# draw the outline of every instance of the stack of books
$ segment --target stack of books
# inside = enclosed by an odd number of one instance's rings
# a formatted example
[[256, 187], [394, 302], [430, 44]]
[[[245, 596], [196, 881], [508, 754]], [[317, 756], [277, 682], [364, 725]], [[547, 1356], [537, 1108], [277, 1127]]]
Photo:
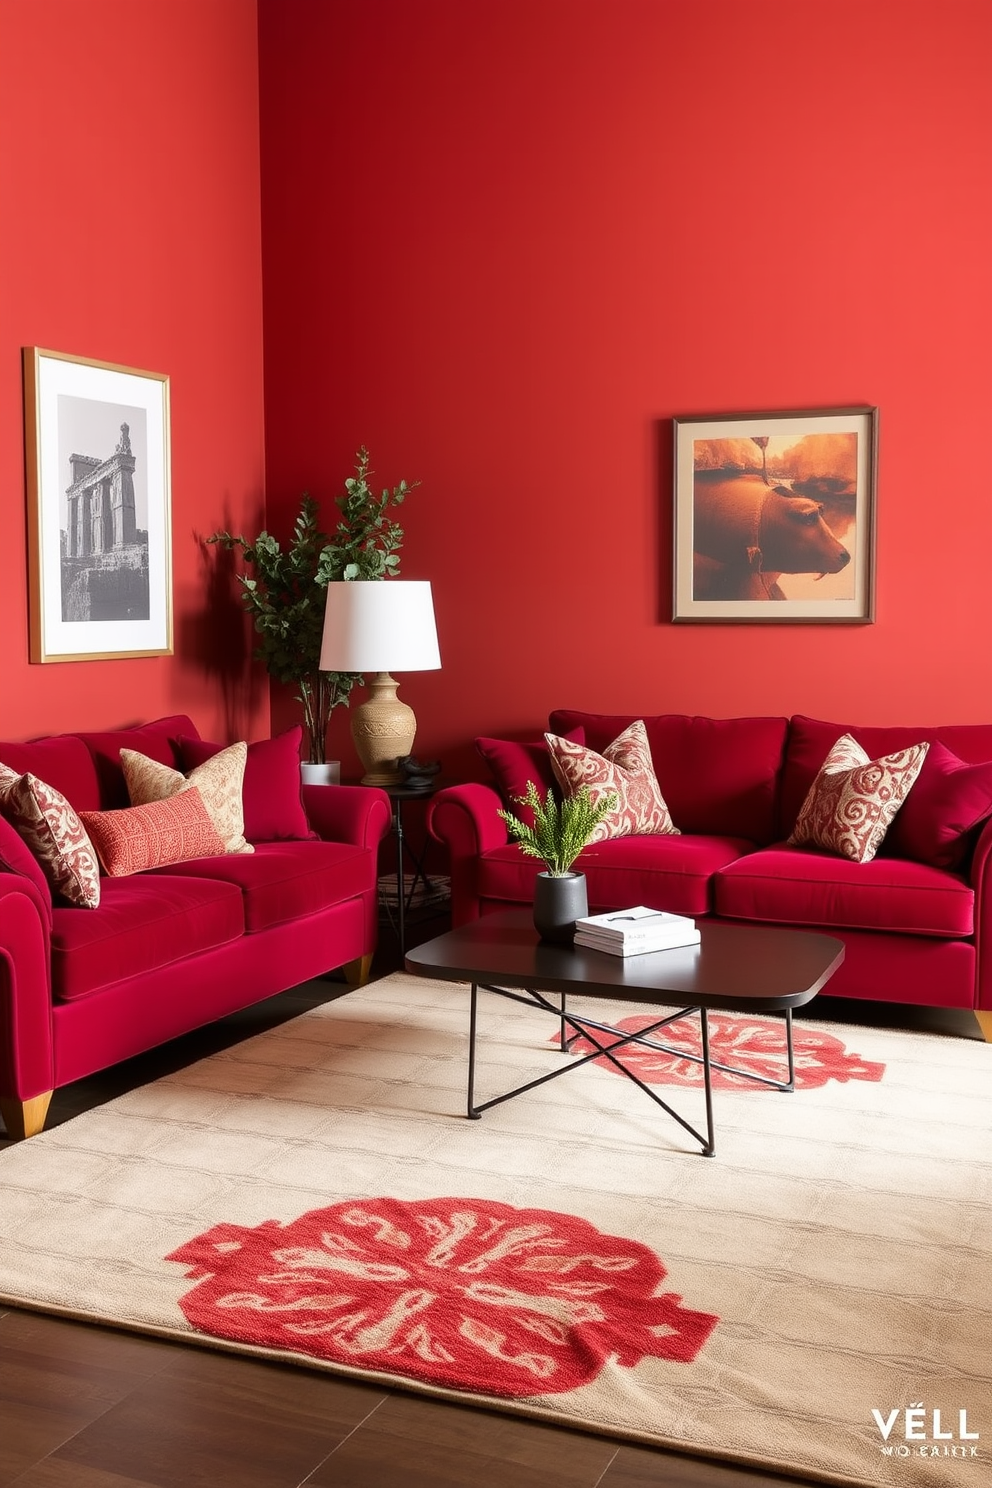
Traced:
[[623, 957], [661, 951], [700, 943], [701, 933], [691, 918], [638, 906], [634, 908], [584, 917], [577, 920], [574, 944]]

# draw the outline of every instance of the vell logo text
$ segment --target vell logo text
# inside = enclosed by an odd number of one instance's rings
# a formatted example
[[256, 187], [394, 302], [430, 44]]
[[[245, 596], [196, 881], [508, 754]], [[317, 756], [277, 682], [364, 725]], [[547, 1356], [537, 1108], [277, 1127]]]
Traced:
[[885, 1414], [875, 1407], [871, 1415], [882, 1437], [881, 1453], [890, 1456], [951, 1456], [961, 1458], [978, 1458], [980, 1432], [968, 1430], [967, 1410], [963, 1409], [942, 1412], [938, 1407], [928, 1411], [921, 1401], [902, 1409], [895, 1408]]

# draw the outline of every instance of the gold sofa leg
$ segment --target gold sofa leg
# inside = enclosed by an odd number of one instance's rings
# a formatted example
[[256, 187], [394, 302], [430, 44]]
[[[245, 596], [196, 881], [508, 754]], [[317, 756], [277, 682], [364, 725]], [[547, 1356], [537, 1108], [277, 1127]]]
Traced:
[[53, 1091], [42, 1094], [23, 1102], [10, 1098], [0, 1097], [0, 1116], [3, 1120], [9, 1138], [13, 1141], [20, 1141], [35, 1135], [43, 1129], [52, 1097]]
[[343, 965], [341, 969], [349, 985], [355, 988], [364, 986], [369, 977], [373, 958], [371, 953], [355, 959]]
[[975, 1015], [984, 1037], [986, 1041], [992, 1043], [992, 1011], [985, 1010], [979, 1011], [976, 1010]]

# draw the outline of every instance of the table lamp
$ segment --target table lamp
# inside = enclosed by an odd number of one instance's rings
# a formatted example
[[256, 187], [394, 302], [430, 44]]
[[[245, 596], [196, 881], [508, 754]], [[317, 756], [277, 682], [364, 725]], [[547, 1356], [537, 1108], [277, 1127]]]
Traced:
[[327, 585], [323, 635], [319, 664], [321, 670], [371, 674], [369, 698], [351, 712], [352, 738], [365, 771], [361, 784], [382, 786], [402, 783], [404, 777], [398, 761], [412, 753], [417, 724], [413, 709], [396, 697], [398, 684], [390, 672], [441, 668], [430, 582], [386, 579], [374, 581], [335, 581]]

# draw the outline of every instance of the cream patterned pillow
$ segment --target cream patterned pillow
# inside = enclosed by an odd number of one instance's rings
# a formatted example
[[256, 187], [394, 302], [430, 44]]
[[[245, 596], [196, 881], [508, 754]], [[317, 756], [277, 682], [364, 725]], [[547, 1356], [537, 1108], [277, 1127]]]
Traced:
[[920, 772], [930, 744], [924, 742], [873, 761], [851, 735], [844, 734], [832, 747], [805, 799], [789, 841], [790, 845], [814, 845], [861, 863], [869, 862], [875, 855], [891, 823]]
[[22, 775], [0, 764], [0, 812], [19, 834], [37, 861], [50, 886], [75, 907], [98, 908], [100, 901], [100, 875], [98, 859], [86, 830], [74, 809], [61, 793], [29, 772]]
[[145, 805], [168, 798], [193, 787], [198, 789], [211, 819], [223, 843], [225, 854], [254, 853], [254, 847], [245, 840], [242, 791], [248, 744], [241, 742], [227, 747], [185, 775], [181, 772], [124, 747], [119, 753], [132, 807]]
[[654, 772], [644, 721], [636, 720], [601, 753], [554, 734], [546, 733], [545, 737], [553, 772], [565, 797], [572, 797], [585, 785], [593, 803], [614, 792], [619, 802], [595, 829], [590, 838], [591, 843], [627, 835], [680, 835], [674, 825]]

